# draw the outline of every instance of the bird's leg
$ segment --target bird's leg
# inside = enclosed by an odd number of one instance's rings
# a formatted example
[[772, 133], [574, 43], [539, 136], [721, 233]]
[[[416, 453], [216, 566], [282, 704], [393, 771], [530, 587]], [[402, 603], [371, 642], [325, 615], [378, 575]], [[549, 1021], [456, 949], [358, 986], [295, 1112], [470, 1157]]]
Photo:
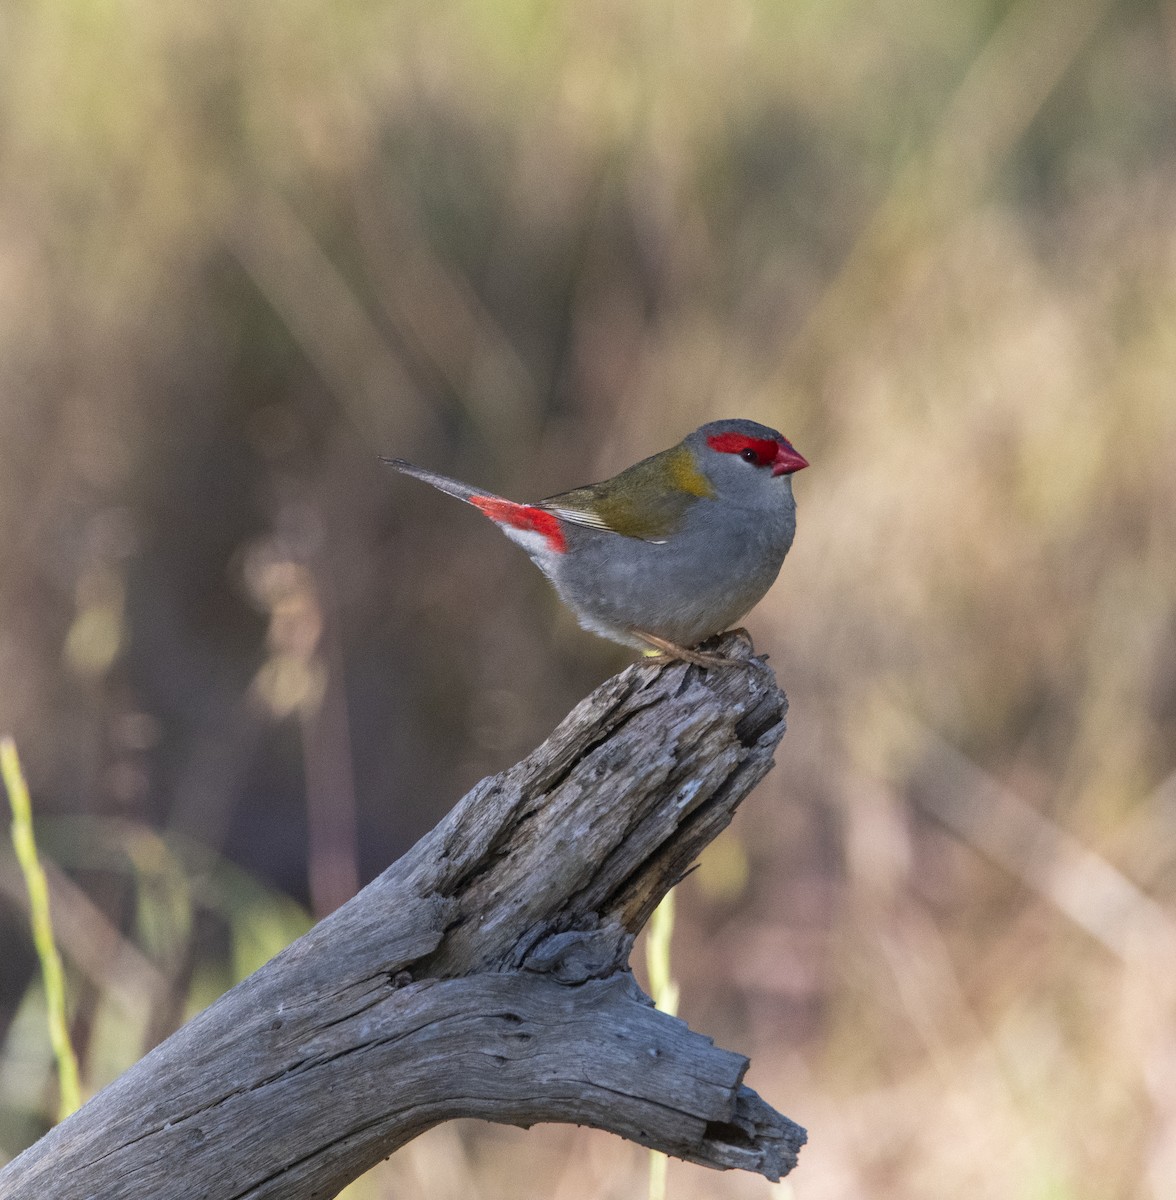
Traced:
[[633, 630], [634, 635], [649, 644], [657, 653], [648, 655], [653, 662], [664, 660], [681, 660], [702, 667], [720, 667], [747, 666], [746, 661], [686, 648], [652, 634], [639, 630]]

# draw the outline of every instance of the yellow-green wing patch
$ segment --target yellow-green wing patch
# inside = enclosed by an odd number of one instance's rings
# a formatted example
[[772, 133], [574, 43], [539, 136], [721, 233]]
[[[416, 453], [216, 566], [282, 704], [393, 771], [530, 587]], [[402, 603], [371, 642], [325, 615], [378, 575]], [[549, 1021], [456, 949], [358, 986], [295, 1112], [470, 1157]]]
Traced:
[[571, 523], [654, 542], [663, 540], [675, 532], [687, 510], [700, 498], [713, 496], [713, 488], [697, 467], [689, 450], [680, 446], [642, 460], [606, 483], [589, 485], [545, 499], [540, 505]]

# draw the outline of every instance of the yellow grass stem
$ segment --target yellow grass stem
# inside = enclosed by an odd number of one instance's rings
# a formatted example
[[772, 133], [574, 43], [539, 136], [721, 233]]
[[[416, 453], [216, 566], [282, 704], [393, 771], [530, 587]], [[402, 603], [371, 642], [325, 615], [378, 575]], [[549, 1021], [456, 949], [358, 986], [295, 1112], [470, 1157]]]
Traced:
[[80, 1090], [78, 1064], [69, 1036], [66, 1015], [64, 975], [61, 959], [53, 935], [46, 878], [38, 857], [35, 843], [29, 794], [13, 738], [6, 736], [0, 739], [0, 770], [13, 815], [12, 838], [17, 859], [26, 883], [34, 943], [43, 973], [50, 1040], [58, 1066], [59, 1084], [58, 1120], [63, 1119], [80, 1106]]
[[[671, 964], [671, 941], [674, 922], [674, 893], [669, 891], [653, 913], [648, 929], [646, 948], [646, 960], [652, 999], [659, 1010], [676, 1016], [680, 990], [672, 977]], [[668, 1159], [664, 1153], [650, 1150], [648, 1200], [665, 1200]]]

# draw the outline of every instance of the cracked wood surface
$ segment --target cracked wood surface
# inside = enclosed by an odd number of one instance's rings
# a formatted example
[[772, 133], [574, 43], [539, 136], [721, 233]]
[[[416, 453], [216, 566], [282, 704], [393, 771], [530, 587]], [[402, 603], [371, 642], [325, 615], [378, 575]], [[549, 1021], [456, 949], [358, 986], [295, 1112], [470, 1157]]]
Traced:
[[[474, 1117], [523, 1126], [553, 1120], [594, 1126], [705, 1166], [750, 1170], [774, 1180], [792, 1169], [805, 1132], [741, 1083], [748, 1061], [650, 1006], [627, 967], [633, 940], [660, 899], [730, 820], [736, 807], [772, 765], [772, 753], [783, 734], [787, 701], [763, 661], [750, 658], [746, 670], [636, 665], [603, 684], [572, 711], [542, 746], [517, 765], [476, 785], [437, 827], [358, 895], [191, 1021], [0, 1172], [4, 1200], [146, 1200], [278, 1200], [329, 1197], [395, 1149], [444, 1119]], [[745, 642], [726, 634], [723, 651], [748, 656]]]

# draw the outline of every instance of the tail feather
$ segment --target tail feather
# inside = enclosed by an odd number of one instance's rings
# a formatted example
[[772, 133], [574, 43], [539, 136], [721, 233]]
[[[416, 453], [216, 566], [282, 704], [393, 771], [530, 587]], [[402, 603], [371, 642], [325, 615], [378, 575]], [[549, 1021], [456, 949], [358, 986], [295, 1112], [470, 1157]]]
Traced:
[[470, 503], [496, 524], [510, 539], [521, 545], [542, 566], [553, 554], [558, 555], [566, 551], [567, 543], [558, 514], [539, 506], [521, 504], [467, 485], [451, 478], [421, 468], [402, 459], [382, 458], [383, 462], [404, 473], [419, 479], [446, 493]]
[[425, 469], [401, 459], [382, 457], [381, 461], [403, 473], [419, 479], [450, 495], [467, 502], [473, 503], [474, 498], [497, 500], [501, 498], [453, 479]]

